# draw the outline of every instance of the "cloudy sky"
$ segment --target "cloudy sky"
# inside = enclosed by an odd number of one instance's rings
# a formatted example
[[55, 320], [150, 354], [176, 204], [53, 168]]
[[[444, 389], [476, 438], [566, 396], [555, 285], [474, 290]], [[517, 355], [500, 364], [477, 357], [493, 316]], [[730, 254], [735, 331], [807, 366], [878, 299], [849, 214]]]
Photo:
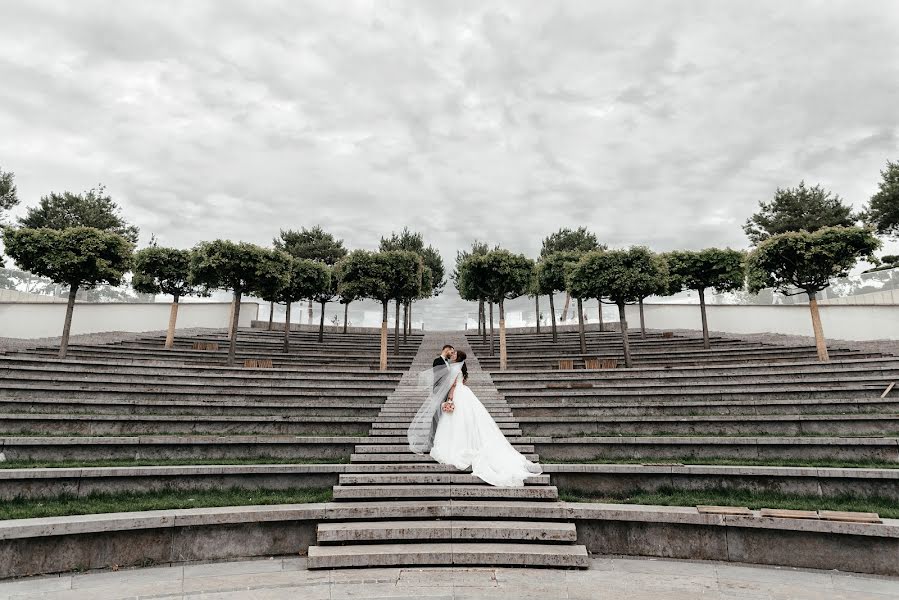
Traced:
[[740, 224], [779, 186], [794, 186], [802, 179], [827, 186], [858, 207], [873, 193], [886, 160], [899, 158], [899, 3], [892, 0], [752, 1], [377, 1], [71, 1], [0, 0], [0, 167], [14, 172], [24, 205], [52, 190], [82, 190], [102, 182], [142, 231], [143, 242], [154, 232], [162, 243], [185, 247], [216, 236], [268, 244], [279, 228], [320, 224], [343, 238], [349, 247], [375, 248], [380, 236], [407, 225], [422, 232], [451, 261], [457, 249], [481, 238], [534, 256], [544, 235], [560, 227], [586, 225], [611, 246], [646, 244], [657, 250], [747, 244]]

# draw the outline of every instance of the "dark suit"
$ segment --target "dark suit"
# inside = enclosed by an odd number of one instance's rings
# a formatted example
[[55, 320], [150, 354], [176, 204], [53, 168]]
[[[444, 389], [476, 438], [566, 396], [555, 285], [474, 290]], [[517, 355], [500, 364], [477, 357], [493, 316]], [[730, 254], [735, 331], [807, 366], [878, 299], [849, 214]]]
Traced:
[[[442, 415], [442, 402], [446, 400], [445, 397], [437, 407], [432, 418], [430, 434], [430, 439], [433, 441], [439, 421]], [[437, 356], [433, 362], [433, 368], [436, 376], [437, 367], [448, 367], [450, 363], [441, 356]], [[435, 391], [438, 385], [435, 375], [434, 387]]]

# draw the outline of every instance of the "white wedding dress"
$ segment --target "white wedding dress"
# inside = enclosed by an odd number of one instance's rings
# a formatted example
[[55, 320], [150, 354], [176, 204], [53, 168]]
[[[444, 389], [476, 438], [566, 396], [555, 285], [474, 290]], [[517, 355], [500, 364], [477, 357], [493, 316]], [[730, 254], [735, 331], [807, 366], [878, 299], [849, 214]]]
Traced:
[[489, 413], [470, 388], [465, 385], [461, 374], [457, 377], [453, 400], [455, 407], [453, 412], [442, 414], [437, 427], [430, 456], [440, 463], [452, 465], [461, 471], [471, 467], [473, 475], [493, 486], [516, 487], [524, 485], [524, 479], [540, 474], [542, 470], [539, 465], [529, 461], [510, 444]]

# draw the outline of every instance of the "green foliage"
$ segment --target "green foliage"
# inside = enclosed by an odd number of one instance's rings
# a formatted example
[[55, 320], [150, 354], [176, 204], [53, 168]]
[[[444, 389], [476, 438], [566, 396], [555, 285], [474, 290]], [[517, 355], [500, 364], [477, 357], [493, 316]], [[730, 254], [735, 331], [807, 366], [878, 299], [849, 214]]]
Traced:
[[878, 234], [899, 237], [899, 161], [895, 162], [888, 161], [887, 166], [881, 173], [882, 178], [877, 192], [871, 197], [868, 208], [863, 214], [863, 219], [876, 229]]
[[281, 252], [265, 249], [256, 245], [242, 242], [237, 243], [226, 240], [216, 240], [198, 244], [191, 253], [191, 284], [210, 289], [232, 290], [236, 295], [257, 293], [261, 295], [284, 286], [289, 282], [289, 264]]
[[190, 282], [190, 251], [179, 249], [153, 246], [134, 253], [132, 271], [133, 271], [132, 286], [138, 292], [149, 294], [165, 294], [172, 295], [176, 301], [182, 296], [194, 294], [198, 291]]
[[19, 224], [26, 228], [46, 228], [60, 230], [73, 227], [89, 227], [118, 234], [133, 244], [137, 242], [139, 230], [136, 226], [129, 225], [120, 214], [120, 208], [106, 192], [102, 185], [77, 195], [67, 191], [60, 194], [53, 192], [41, 198], [38, 206], [29, 208], [26, 215], [19, 219]]
[[853, 214], [850, 206], [844, 205], [842, 199], [837, 195], [825, 190], [819, 186], [808, 187], [803, 180], [796, 188], [777, 189], [773, 199], [770, 203], [759, 202], [760, 210], [747, 220], [743, 230], [755, 246], [771, 236], [793, 231], [816, 231], [825, 227], [841, 226], [846, 227], [853, 226], [857, 220], [857, 216]]
[[361, 250], [356, 250], [336, 264], [336, 274], [338, 281], [338, 291], [342, 297], [358, 299], [366, 298], [384, 302], [390, 299], [388, 293], [386, 265], [378, 257], [377, 253]]
[[384, 265], [384, 270], [387, 276], [386, 283], [387, 297], [392, 300], [403, 301], [411, 301], [421, 296], [423, 264], [421, 257], [414, 252], [406, 251], [379, 252], [378, 258]]
[[[471, 271], [473, 267], [472, 263], [466, 262], [468, 258], [487, 254], [490, 250], [488, 244], [481, 242], [475, 241], [470, 251], [457, 251], [455, 266], [454, 270], [450, 277], [463, 300], [472, 301], [478, 301], [484, 299], [483, 295], [475, 284], [477, 279]], [[496, 249], [500, 249], [497, 245]]]
[[129, 270], [133, 246], [129, 241], [117, 234], [88, 227], [74, 227], [62, 230], [6, 227], [3, 234], [3, 240], [7, 253], [20, 268], [48, 278], [57, 283], [64, 283], [72, 287], [89, 289], [103, 283], [119, 285], [123, 276]]
[[3, 223], [3, 212], [11, 209], [19, 203], [17, 193], [17, 189], [14, 182], [14, 173], [10, 172], [5, 172], [0, 168], [0, 223]]
[[379, 248], [380, 252], [399, 251], [410, 251], [420, 256], [424, 267], [421, 291], [421, 299], [439, 295], [443, 290], [446, 284], [444, 263], [438, 251], [430, 245], [425, 248], [422, 233], [412, 232], [406, 226], [400, 234], [393, 232], [389, 238], [381, 238]]
[[586, 227], [581, 227], [576, 230], [564, 228], [550, 235], [543, 240], [540, 256], [542, 258], [550, 254], [557, 252], [573, 252], [582, 254], [588, 252], [606, 248], [598, 243], [596, 235], [588, 231]]
[[876, 261], [874, 253], [882, 245], [869, 229], [857, 227], [827, 227], [811, 233], [804, 231], [786, 233], [771, 237], [760, 244], [748, 257], [747, 264], [749, 292], [755, 293], [765, 288], [773, 288], [782, 293], [794, 296], [796, 287], [812, 296], [829, 285], [831, 278], [845, 277], [861, 258]]
[[522, 254], [514, 254], [507, 250], [497, 249], [482, 255], [473, 256], [468, 259], [474, 266], [472, 272], [477, 279], [475, 284], [482, 292], [487, 300], [496, 303], [526, 295], [529, 291], [534, 269], [534, 262]]
[[[545, 255], [537, 262], [535, 269], [535, 282], [537, 290], [541, 295], [547, 295], [568, 289], [566, 279], [569, 269], [575, 265], [583, 254], [572, 251], [556, 251]], [[579, 296], [583, 298], [592, 296]]]
[[334, 268], [326, 265], [316, 264], [322, 269], [316, 276], [317, 281], [315, 283], [317, 287], [309, 298], [315, 302], [322, 303], [327, 303], [337, 300], [339, 296], [337, 279], [334, 275]]
[[698, 290], [713, 289], [717, 293], [736, 291], [744, 288], [745, 272], [745, 256], [743, 252], [730, 249], [707, 248], [699, 251], [673, 251], [664, 255], [669, 269], [669, 293], [675, 293], [684, 290]]
[[330, 291], [332, 284], [331, 268], [325, 264], [307, 259], [296, 259], [288, 256], [288, 268], [289, 272], [287, 284], [280, 287], [273, 300], [282, 303], [293, 303], [302, 300], [317, 299], [317, 295]]
[[343, 241], [335, 238], [332, 234], [325, 232], [319, 225], [308, 229], [303, 227], [300, 231], [292, 230], [281, 230], [279, 237], [273, 239], [273, 245], [275, 249], [284, 251], [296, 258], [312, 260], [330, 265], [334, 265], [348, 254], [343, 245]]
[[667, 287], [667, 265], [661, 256], [653, 253], [646, 247], [636, 246], [625, 250], [611, 250], [590, 252], [582, 256], [578, 263], [571, 268], [566, 280], [572, 291], [572, 296], [586, 298], [607, 298], [612, 302], [619, 305], [636, 302]]

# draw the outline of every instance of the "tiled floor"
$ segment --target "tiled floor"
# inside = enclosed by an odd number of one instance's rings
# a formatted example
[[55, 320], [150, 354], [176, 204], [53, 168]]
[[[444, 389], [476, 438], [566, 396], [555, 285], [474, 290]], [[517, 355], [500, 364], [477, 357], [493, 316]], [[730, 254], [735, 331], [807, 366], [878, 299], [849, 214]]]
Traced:
[[425, 598], [431, 600], [495, 599], [499, 598], [552, 600], [560, 599], [671, 600], [753, 599], [814, 600], [899, 600], [899, 579], [820, 571], [799, 570], [716, 563], [618, 558], [595, 558], [587, 571], [491, 568], [397, 568], [323, 571], [306, 571], [304, 558], [274, 559], [138, 569], [22, 579], [0, 583], [0, 600], [67, 599], [103, 600], [125, 598], [196, 599], [283, 599], [300, 600]]

